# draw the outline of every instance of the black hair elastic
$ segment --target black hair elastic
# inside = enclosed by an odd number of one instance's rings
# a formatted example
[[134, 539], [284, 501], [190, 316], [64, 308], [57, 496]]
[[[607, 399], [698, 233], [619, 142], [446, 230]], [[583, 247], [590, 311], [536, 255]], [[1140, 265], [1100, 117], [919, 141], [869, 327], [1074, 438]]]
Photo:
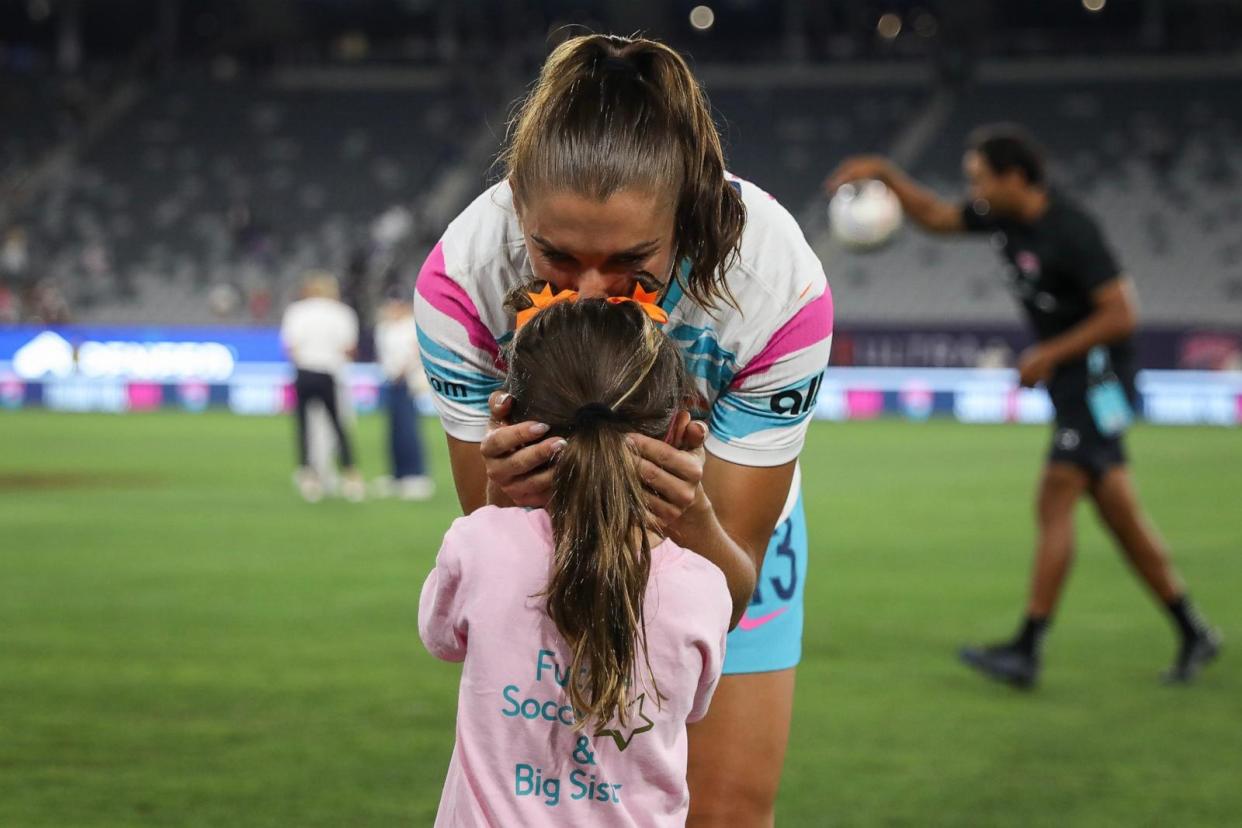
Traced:
[[573, 414], [572, 425], [573, 431], [594, 426], [605, 423], [617, 422], [618, 418], [615, 411], [604, 403], [594, 402], [583, 405]]
[[603, 73], [613, 73], [627, 75], [639, 75], [638, 68], [631, 59], [613, 55], [606, 55], [599, 60], [597, 64], [598, 69]]

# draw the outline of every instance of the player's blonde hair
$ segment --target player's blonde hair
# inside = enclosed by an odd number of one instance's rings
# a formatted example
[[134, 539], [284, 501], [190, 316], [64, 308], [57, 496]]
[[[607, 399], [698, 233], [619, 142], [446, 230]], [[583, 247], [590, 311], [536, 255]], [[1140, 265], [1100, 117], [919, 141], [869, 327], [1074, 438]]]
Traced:
[[305, 273], [302, 280], [302, 294], [308, 298], [317, 298], [340, 299], [339, 283], [335, 276], [330, 272], [319, 270], [312, 270]]

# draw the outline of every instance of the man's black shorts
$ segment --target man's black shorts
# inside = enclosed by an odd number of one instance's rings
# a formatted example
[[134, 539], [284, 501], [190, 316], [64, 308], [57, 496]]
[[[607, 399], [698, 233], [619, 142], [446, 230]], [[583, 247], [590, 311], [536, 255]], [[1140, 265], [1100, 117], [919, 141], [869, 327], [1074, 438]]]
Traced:
[[[1092, 479], [1097, 479], [1110, 469], [1127, 463], [1123, 434], [1108, 436], [1101, 434], [1088, 406], [1086, 373], [1074, 371], [1058, 374], [1049, 385], [1049, 393], [1055, 409], [1055, 426], [1048, 458], [1050, 462], [1063, 462], [1075, 465], [1087, 472]], [[1117, 376], [1133, 409], [1137, 412], [1138, 396], [1132, 373], [1124, 373]]]

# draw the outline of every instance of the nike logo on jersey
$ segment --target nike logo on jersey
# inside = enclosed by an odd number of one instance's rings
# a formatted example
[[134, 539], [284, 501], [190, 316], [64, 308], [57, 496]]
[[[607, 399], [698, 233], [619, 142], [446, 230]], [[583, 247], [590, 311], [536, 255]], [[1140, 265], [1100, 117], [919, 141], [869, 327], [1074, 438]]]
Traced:
[[743, 631], [752, 631], [772, 621], [787, 611], [789, 607], [782, 607], [764, 615], [752, 618], [744, 615], [737, 626]]

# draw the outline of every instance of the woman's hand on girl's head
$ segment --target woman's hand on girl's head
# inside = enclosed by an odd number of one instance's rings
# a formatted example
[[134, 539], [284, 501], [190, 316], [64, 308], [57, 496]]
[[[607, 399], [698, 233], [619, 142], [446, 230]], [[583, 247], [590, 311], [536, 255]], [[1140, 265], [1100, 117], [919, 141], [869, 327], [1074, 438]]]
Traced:
[[488, 480], [488, 503], [494, 505], [513, 505], [538, 508], [546, 505], [551, 495], [552, 481], [551, 462], [566, 443], [561, 437], [546, 437], [548, 425], [530, 421], [510, 425], [507, 419], [512, 407], [512, 398], [507, 394], [495, 391], [489, 399], [490, 420], [489, 430], [480, 445]]
[[675, 431], [675, 443], [671, 444], [636, 433], [630, 433], [629, 438], [639, 456], [639, 472], [649, 490], [648, 508], [652, 515], [666, 530], [681, 519], [686, 512], [697, 506], [710, 507], [702, 490], [704, 455], [703, 447], [706, 437], [706, 426], [700, 422], [690, 422], [688, 416]]

